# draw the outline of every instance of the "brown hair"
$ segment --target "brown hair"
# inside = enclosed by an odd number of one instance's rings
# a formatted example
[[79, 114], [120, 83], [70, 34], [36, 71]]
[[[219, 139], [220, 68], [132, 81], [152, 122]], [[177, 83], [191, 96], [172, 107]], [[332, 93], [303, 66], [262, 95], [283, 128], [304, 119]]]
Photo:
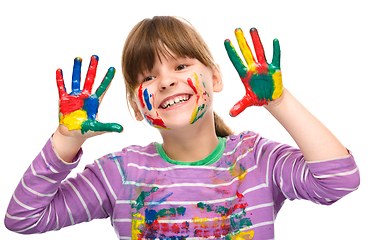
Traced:
[[[131, 99], [134, 94], [134, 91], [138, 86], [137, 76], [145, 71], [150, 71], [153, 67], [156, 56], [173, 57], [169, 50], [178, 56], [185, 57], [195, 58], [208, 67], [215, 68], [215, 63], [211, 53], [208, 47], [200, 35], [189, 22], [183, 19], [179, 19], [175, 17], [167, 16], [156, 16], [151, 19], [145, 19], [135, 25], [127, 37], [124, 47], [122, 57], [122, 69], [125, 82], [127, 99]], [[216, 113], [214, 113], [215, 127], [217, 136], [224, 137], [233, 134], [231, 130]]]

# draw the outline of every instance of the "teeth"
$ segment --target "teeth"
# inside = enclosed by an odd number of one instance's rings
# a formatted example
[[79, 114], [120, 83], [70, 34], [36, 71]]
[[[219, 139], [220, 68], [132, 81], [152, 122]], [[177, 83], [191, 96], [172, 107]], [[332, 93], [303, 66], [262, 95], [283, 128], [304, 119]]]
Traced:
[[175, 99], [171, 99], [165, 102], [162, 106], [163, 109], [166, 109], [170, 107], [179, 103], [187, 101], [189, 98], [189, 96], [178, 96], [180, 97], [175, 97]]

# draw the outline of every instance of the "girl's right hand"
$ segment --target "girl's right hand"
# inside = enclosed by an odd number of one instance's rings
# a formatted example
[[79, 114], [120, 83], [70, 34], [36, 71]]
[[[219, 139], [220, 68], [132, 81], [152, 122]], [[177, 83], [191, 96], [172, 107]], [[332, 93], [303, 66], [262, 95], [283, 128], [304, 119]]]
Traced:
[[62, 70], [58, 69], [56, 72], [56, 77], [59, 94], [59, 125], [57, 132], [66, 137], [70, 138], [70, 137], [82, 140], [107, 132], [122, 132], [123, 128], [120, 124], [114, 123], [100, 123], [97, 118], [98, 109], [103, 97], [113, 78], [115, 73], [115, 68], [111, 67], [107, 72], [104, 79], [94, 94], [91, 94], [93, 84], [95, 79], [98, 61], [98, 56], [92, 55], [84, 85], [83, 90], [80, 89], [81, 71], [81, 67], [82, 59], [77, 57], [74, 62], [72, 81], [72, 89], [71, 93], [67, 94], [65, 87]]

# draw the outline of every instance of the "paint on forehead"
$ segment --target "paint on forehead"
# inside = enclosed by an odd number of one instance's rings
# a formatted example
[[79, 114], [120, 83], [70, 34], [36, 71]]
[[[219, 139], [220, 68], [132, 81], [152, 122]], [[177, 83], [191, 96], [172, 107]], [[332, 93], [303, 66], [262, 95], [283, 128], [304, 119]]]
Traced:
[[147, 88], [146, 88], [143, 93], [143, 97], [145, 102], [147, 106], [147, 108], [150, 112], [152, 110], [152, 106], [150, 102], [150, 96], [148, 92]]

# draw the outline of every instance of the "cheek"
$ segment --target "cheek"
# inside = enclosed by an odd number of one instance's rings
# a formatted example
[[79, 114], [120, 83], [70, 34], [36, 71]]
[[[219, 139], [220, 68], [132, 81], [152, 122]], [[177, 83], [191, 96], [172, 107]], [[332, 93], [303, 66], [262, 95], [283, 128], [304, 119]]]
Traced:
[[142, 113], [147, 122], [152, 126], [161, 129], [168, 129], [156, 110], [154, 104], [154, 95], [149, 93], [149, 92], [148, 88], [143, 88], [142, 84], [138, 90], [138, 96], [142, 111]]
[[192, 124], [203, 117], [207, 110], [208, 105], [210, 101], [210, 96], [208, 92], [206, 90], [206, 83], [203, 81], [201, 73], [199, 76], [195, 73], [194, 74], [190, 76], [192, 77], [187, 79], [187, 81], [189, 85], [193, 90], [196, 95], [196, 104], [193, 111], [191, 115], [190, 124]]

